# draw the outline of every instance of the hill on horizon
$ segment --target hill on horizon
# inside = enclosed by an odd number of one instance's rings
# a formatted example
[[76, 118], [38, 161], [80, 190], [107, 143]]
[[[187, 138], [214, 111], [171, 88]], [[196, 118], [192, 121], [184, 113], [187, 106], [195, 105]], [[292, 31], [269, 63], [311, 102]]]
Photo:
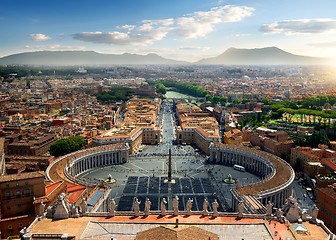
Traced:
[[195, 64], [214, 64], [237, 65], [307, 65], [324, 64], [329, 62], [332, 58], [325, 58], [304, 56], [292, 54], [276, 47], [267, 47], [263, 48], [246, 49], [230, 48], [225, 51], [225, 52], [215, 57], [202, 59]]
[[11, 64], [34, 65], [58, 65], [62, 66], [67, 65], [97, 65], [120, 64], [186, 64], [187, 62], [173, 60], [164, 58], [156, 54], [151, 53], [146, 55], [142, 55], [125, 53], [120, 55], [114, 54], [103, 54], [92, 51], [39, 51], [35, 52], [27, 52], [15, 54], [7, 56], [0, 58], [0, 64]]
[[312, 65], [327, 64], [336, 59], [314, 57], [295, 55], [275, 47], [266, 47], [264, 48], [247, 49], [229, 48], [223, 53], [215, 57], [202, 59], [196, 62], [192, 63], [185, 61], [177, 61], [172, 59], [168, 59], [152, 53], [145, 55], [134, 54], [126, 53], [118, 55], [116, 54], [103, 54], [92, 51], [47, 51], [27, 52], [10, 55], [0, 58], [0, 64], [13, 65], [57, 65], [61, 66], [70, 65], [106, 65], [141, 64], [145, 65], [164, 64], [186, 65], [187, 64], [199, 64], [203, 65], [210, 64], [237, 65]]

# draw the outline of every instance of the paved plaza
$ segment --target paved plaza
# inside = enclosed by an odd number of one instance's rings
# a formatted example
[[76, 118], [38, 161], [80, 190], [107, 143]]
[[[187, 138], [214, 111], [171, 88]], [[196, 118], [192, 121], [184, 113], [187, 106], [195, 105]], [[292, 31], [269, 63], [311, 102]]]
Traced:
[[[118, 211], [131, 211], [134, 200], [137, 198], [141, 201], [140, 210], [143, 211], [145, 202], [147, 198], [152, 202], [151, 210], [159, 210], [160, 202], [164, 196], [168, 202], [168, 209], [172, 211], [172, 200], [175, 196], [179, 196], [179, 210], [185, 210], [185, 205], [189, 198], [193, 199], [193, 204], [192, 209], [196, 211], [201, 211], [204, 199], [209, 200], [209, 211], [211, 211], [211, 203], [216, 199], [220, 204], [219, 211], [230, 211], [232, 198], [230, 191], [232, 186], [222, 182], [229, 174], [242, 183], [257, 181], [259, 177], [251, 173], [238, 171], [229, 166], [206, 164], [206, 155], [191, 146], [174, 145], [175, 133], [175, 124], [174, 115], [172, 109], [172, 103], [165, 101], [160, 111], [163, 115], [160, 119], [162, 131], [162, 142], [157, 145], [144, 145], [138, 153], [130, 156], [129, 162], [119, 165], [108, 166], [101, 168], [92, 169], [80, 175], [79, 178], [86, 178], [107, 180], [110, 174], [116, 181], [112, 186], [111, 197], [115, 199]], [[176, 184], [164, 183], [168, 175], [168, 154], [170, 148], [172, 156], [172, 176]]]
[[[175, 151], [172, 157], [172, 174], [175, 184], [168, 184], [163, 181], [167, 179], [168, 169], [168, 156], [135, 156], [131, 157], [129, 162], [121, 165], [117, 165], [94, 169], [81, 174], [79, 177], [106, 180], [111, 175], [116, 181], [112, 186], [111, 197], [114, 198], [118, 205], [117, 210], [122, 211], [130, 211], [135, 197], [141, 201], [140, 210], [144, 209], [144, 203], [148, 197], [152, 203], [151, 210], [158, 210], [160, 200], [164, 197], [168, 200], [168, 206], [171, 211], [171, 203], [173, 196], [180, 196], [180, 210], [185, 210], [185, 204], [189, 197], [194, 199], [193, 210], [201, 210], [202, 203], [205, 197], [211, 203], [216, 199], [221, 202], [216, 196], [223, 196], [221, 211], [229, 211], [231, 204], [231, 196], [230, 189], [232, 186], [223, 182], [224, 178], [230, 175], [243, 183], [249, 181], [256, 180], [259, 178], [251, 173], [238, 171], [229, 166], [204, 164], [205, 158], [199, 155], [186, 155], [190, 150], [188, 145], [186, 148], [180, 147], [182, 154], [176, 155], [178, 151]], [[146, 155], [147, 150], [145, 145], [143, 154]], [[209, 179], [209, 175], [214, 176]]]

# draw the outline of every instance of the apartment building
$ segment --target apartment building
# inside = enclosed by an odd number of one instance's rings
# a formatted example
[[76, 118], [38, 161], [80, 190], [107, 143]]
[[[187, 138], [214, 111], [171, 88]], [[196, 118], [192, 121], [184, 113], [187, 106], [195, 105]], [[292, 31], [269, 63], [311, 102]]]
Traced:
[[9, 236], [18, 235], [21, 228], [29, 226], [35, 217], [34, 204], [33, 206], [34, 199], [45, 195], [44, 172], [31, 172], [29, 173], [25, 173], [8, 175], [0, 176], [0, 196], [1, 206], [0, 219], [1, 239], [5, 238]]
[[36, 135], [32, 135], [20, 140], [21, 141], [11, 143], [7, 145], [7, 154], [10, 155], [23, 155], [36, 156], [40, 156], [45, 154], [49, 151], [50, 145], [57, 141], [57, 136], [54, 134], [38, 134]]
[[265, 151], [269, 152], [273, 154], [279, 154], [284, 152], [289, 154], [291, 150], [294, 146], [294, 141], [288, 139], [288, 135], [287, 133], [283, 131], [279, 131], [261, 127], [260, 127], [255, 130], [247, 129], [243, 131], [243, 141], [249, 141], [252, 145], [257, 146], [258, 146]]
[[111, 128], [95, 138], [94, 142], [99, 145], [103, 144], [124, 143], [128, 143], [130, 147], [130, 153], [132, 154], [137, 152], [140, 148], [141, 144], [156, 144], [160, 143], [161, 139], [161, 135], [159, 127], [157, 125], [157, 116], [161, 101], [161, 99], [149, 100], [151, 99], [141, 99], [135, 98], [130, 100], [119, 108], [121, 109], [117, 111], [118, 115], [114, 119], [121, 119], [121, 121], [117, 121]]
[[210, 152], [208, 148], [211, 142], [220, 142], [218, 123], [214, 117], [208, 116], [208, 113], [203, 111], [198, 107], [193, 104], [185, 102], [184, 100], [176, 100], [174, 103], [176, 108], [177, 116], [179, 121], [179, 125], [181, 125], [177, 127], [177, 142], [180, 144], [193, 144], [197, 145], [200, 149], [206, 153]]

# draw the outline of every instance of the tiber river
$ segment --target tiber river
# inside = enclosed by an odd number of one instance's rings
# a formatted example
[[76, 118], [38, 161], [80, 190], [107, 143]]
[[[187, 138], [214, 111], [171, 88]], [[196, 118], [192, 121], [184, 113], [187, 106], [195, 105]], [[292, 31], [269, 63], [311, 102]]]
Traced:
[[172, 91], [167, 91], [166, 93], [166, 97], [169, 98], [188, 98], [189, 96], [178, 92]]
[[[178, 92], [172, 91], [167, 91], [165, 95], [168, 98], [184, 98], [188, 99], [189, 97], [189, 95], [183, 94]], [[192, 103], [196, 103], [198, 106], [202, 104], [201, 102], [197, 102], [194, 100], [192, 100]]]

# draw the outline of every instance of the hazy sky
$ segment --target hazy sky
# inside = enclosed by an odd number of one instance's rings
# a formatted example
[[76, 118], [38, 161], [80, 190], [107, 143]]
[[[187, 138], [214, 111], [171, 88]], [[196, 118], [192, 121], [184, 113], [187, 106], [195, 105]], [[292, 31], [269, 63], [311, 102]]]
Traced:
[[303, 55], [330, 57], [336, 57], [336, 0], [231, 0], [226, 1], [204, 0], [170, 0], [166, 1], [154, 0], [86, 0], [75, 1], [69, 0], [20, 0], [1, 0], [0, 9], [0, 56], [27, 51], [50, 50], [92, 50], [102, 53], [113, 53], [118, 54], [126, 52], [142, 54], [155, 53], [168, 58], [195, 61], [205, 57], [218, 55], [230, 47], [245, 48], [257, 48], [271, 46], [276, 46], [292, 53]]

